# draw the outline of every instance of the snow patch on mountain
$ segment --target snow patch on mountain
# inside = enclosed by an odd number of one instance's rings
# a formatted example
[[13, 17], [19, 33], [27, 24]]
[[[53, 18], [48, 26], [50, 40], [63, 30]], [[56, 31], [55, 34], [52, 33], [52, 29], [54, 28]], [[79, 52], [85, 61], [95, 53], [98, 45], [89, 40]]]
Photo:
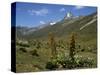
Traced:
[[52, 25], [56, 24], [56, 22], [51, 22], [50, 25]]

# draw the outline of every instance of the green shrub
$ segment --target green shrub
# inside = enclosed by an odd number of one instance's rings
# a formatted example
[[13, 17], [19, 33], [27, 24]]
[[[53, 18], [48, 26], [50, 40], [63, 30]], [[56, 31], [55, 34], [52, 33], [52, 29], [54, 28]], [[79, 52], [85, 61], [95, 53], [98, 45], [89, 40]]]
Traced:
[[29, 42], [18, 41], [20, 42], [16, 42], [17, 45], [25, 47], [29, 47], [31, 46], [27, 43]]
[[40, 43], [37, 43], [36, 46], [37, 49], [41, 48]]
[[52, 70], [56, 70], [54, 69], [58, 68], [58, 64], [57, 66], [56, 62], [55, 62], [49, 61], [51, 62], [47, 62], [46, 65], [46, 69]]
[[26, 53], [27, 52], [26, 48], [22, 47], [20, 48], [19, 49], [19, 50]]
[[31, 51], [30, 52], [32, 56], [38, 56], [39, 56], [39, 55], [36, 49], [35, 49]]
[[76, 67], [81, 68], [91, 68], [92, 67], [94, 63], [93, 59], [92, 59], [88, 57], [86, 58], [83, 57], [79, 57], [75, 59], [76, 65]]
[[74, 63], [73, 60], [72, 61], [71, 57], [67, 56], [67, 57], [63, 54], [61, 54], [56, 57], [58, 58], [54, 58], [50, 61], [46, 63], [46, 68], [51, 70], [58, 69], [65, 69], [63, 68], [68, 69], [82, 68], [89, 68], [93, 67], [94, 62], [93, 59], [86, 57], [88, 58], [84, 57], [86, 58], [78, 56], [76, 56], [74, 58]]
[[84, 52], [85, 50], [86, 49], [81, 49], [81, 52]]
[[53, 33], [49, 33], [49, 45], [51, 49], [52, 57], [56, 57], [57, 54], [56, 45], [55, 37], [54, 37]]

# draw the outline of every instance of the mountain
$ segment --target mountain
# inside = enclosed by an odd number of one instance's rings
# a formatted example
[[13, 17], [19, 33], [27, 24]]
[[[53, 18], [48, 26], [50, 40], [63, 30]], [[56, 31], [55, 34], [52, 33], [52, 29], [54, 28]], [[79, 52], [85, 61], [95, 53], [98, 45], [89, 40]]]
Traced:
[[70, 12], [66, 13], [66, 14], [64, 18], [65, 20], [68, 19], [72, 18], [73, 16], [74, 15]]
[[[80, 38], [86, 38], [84, 39], [89, 40], [89, 38], [93, 39], [97, 37], [97, 13], [92, 13], [92, 14], [85, 16], [75, 17], [74, 15], [73, 19], [71, 15], [71, 19], [64, 19], [58, 22], [54, 23], [51, 23], [54, 25], [50, 25], [50, 23], [47, 25], [41, 28], [34, 28], [29, 29], [25, 28], [20, 31], [22, 32], [26, 31], [24, 32], [28, 32], [30, 31], [30, 33], [26, 35], [22, 36], [24, 35], [20, 35], [19, 38], [22, 37], [22, 38], [31, 39], [35, 39], [39, 38], [41, 39], [47, 37], [49, 32], [55, 33], [54, 34], [55, 36], [61, 38], [65, 38], [69, 36], [72, 32], [76, 32]], [[31, 29], [33, 30], [32, 32]]]
[[37, 30], [38, 28], [37, 27], [33, 27], [29, 28], [30, 27], [25, 27], [17, 26], [16, 29], [16, 33], [18, 37], [26, 35]]
[[53, 25], [57, 23], [58, 22], [48, 22], [48, 23], [40, 25], [37, 27], [25, 27], [17, 26], [16, 28], [16, 32], [17, 36], [20, 36], [18, 37], [22, 36], [26, 36], [33, 33], [35, 31], [37, 31], [46, 27], [50, 25]]

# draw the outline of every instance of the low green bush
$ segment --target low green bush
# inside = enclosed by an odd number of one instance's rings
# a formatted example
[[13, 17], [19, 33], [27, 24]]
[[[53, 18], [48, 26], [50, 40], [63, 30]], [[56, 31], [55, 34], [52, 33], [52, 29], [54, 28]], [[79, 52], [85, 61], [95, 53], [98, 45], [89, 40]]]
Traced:
[[73, 61], [72, 61], [70, 57], [66, 57], [63, 55], [58, 55], [58, 57], [56, 58], [54, 58], [50, 61], [46, 63], [46, 69], [52, 70], [56, 69], [60, 69], [58, 68], [62, 69], [66, 68], [64, 69], [69, 69], [82, 68], [92, 68], [92, 67], [94, 63], [93, 59], [86, 57], [88, 58], [84, 57], [86, 58], [82, 57], [78, 57], [80, 56], [75, 57], [74, 63]]
[[81, 68], [91, 68], [92, 67], [94, 63], [93, 59], [92, 59], [88, 57], [86, 58], [82, 57], [79, 57], [75, 58], [76, 67]]
[[36, 49], [35, 49], [31, 51], [30, 52], [32, 56], [38, 56], [39, 56], [39, 55]]
[[58, 66], [56, 63], [55, 61], [55, 63], [51, 61], [49, 62], [47, 62], [46, 65], [46, 69], [53, 70], [54, 70], [59, 67]]
[[27, 52], [26, 48], [22, 47], [20, 48], [19, 49], [19, 50], [26, 53]]
[[29, 42], [25, 42], [19, 41], [21, 42], [16, 42], [17, 45], [24, 47], [29, 47], [31, 46], [27, 43]]

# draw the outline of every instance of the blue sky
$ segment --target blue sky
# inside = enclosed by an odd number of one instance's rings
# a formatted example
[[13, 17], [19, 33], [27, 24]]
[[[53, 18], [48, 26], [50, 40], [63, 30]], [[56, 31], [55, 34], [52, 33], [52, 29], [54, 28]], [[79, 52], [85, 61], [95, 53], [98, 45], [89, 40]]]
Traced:
[[96, 7], [80, 6], [64, 5], [47, 4], [32, 3], [28, 3], [18, 2], [16, 4], [16, 25], [18, 26], [22, 26], [35, 27], [39, 26], [43, 24], [45, 24], [49, 22], [53, 21], [53, 22], [61, 20], [65, 16], [67, 12], [71, 12], [74, 16], [79, 16], [88, 15], [92, 13], [97, 11], [97, 8]]

